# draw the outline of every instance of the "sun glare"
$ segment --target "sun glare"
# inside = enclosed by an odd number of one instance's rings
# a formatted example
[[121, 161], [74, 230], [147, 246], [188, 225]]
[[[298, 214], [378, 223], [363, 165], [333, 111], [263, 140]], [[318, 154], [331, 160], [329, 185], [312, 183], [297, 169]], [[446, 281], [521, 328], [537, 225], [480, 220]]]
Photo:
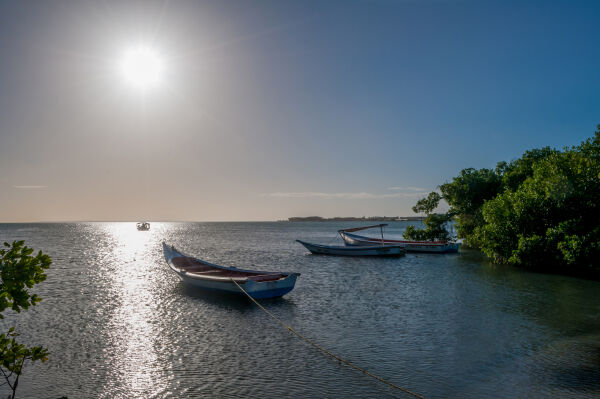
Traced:
[[139, 46], [128, 50], [123, 56], [120, 61], [119, 68], [123, 77], [128, 84], [136, 88], [145, 90], [156, 87], [161, 81], [163, 73], [164, 65], [163, 61], [156, 51], [149, 47], [143, 46]]

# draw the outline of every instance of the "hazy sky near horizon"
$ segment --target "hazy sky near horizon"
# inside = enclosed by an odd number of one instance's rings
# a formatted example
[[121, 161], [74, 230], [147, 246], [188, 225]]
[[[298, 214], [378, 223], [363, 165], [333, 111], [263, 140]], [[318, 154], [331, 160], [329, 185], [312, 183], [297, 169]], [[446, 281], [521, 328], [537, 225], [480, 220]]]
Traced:
[[[514, 159], [531, 147], [575, 145], [592, 135], [600, 119], [600, 3], [591, 1], [397, 1], [391, 0], [273, 1], [5, 1], [0, 4], [0, 222], [92, 220], [177, 220], [190, 221], [273, 220], [296, 216], [337, 216], [410, 215], [413, 202], [468, 167], [494, 167], [497, 161]], [[118, 66], [126, 51], [140, 45], [153, 49], [164, 64], [161, 82], [150, 90], [138, 90], [125, 82]]]

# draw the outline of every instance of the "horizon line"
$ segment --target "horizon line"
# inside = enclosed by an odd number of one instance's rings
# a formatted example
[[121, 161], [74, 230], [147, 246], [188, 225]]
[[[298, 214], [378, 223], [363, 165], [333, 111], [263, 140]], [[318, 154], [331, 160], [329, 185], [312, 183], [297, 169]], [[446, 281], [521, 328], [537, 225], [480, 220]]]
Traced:
[[[136, 223], [140, 222], [157, 223], [245, 223], [268, 222], [291, 222], [289, 218], [302, 218], [315, 217], [313, 216], [302, 217], [300, 216], [296, 216], [285, 219], [274, 219], [252, 220], [153, 220], [149, 219], [141, 220], [67, 220], [45, 221], [0, 221], [0, 224], [45, 224], [78, 223]], [[328, 219], [341, 218], [345, 218], [338, 216], [329, 217], [323, 216], [324, 221], [336, 221]], [[418, 215], [414, 215], [410, 216], [398, 216], [398, 218], [413, 217], [421, 217]], [[365, 217], [365, 222], [376, 220], [374, 219], [368, 220], [369, 217]], [[402, 220], [385, 220], [389, 222], [400, 221]], [[349, 220], [359, 222], [362, 220]]]

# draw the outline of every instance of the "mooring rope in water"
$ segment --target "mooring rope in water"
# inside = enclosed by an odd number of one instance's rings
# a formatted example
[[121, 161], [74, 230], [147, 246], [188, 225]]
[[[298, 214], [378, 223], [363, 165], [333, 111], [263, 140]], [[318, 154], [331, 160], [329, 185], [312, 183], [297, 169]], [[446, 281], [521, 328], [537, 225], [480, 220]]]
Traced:
[[265, 308], [255, 299], [251, 296], [234, 280], [230, 278], [233, 283], [249, 298], [262, 310], [268, 315], [275, 320], [285, 328], [303, 340], [324, 353], [346, 365], [357, 370], [366, 375], [386, 384], [391, 387], [399, 390], [420, 399], [426, 399], [425, 397], [393, 383], [385, 379], [371, 373], [342, 358], [307, 338], [295, 330]]

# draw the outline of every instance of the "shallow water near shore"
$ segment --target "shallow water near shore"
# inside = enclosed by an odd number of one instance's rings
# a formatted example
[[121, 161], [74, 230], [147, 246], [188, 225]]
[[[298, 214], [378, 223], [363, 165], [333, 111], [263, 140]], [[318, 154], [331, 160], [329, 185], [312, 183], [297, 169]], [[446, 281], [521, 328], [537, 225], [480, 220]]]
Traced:
[[[51, 353], [48, 363], [27, 365], [19, 384], [18, 398], [68, 398], [291, 397], [410, 397], [332, 360], [289, 333], [246, 298], [202, 293], [184, 286], [167, 267], [160, 248], [163, 240], [190, 254], [226, 266], [301, 273], [294, 290], [282, 298], [261, 301], [266, 308], [307, 337], [366, 370], [428, 398], [492, 398], [521, 397], [600, 398], [600, 282], [562, 276], [538, 274], [490, 264], [475, 250], [445, 255], [408, 253], [405, 257], [376, 259], [312, 256], [294, 239], [320, 243], [340, 243], [334, 232], [356, 224], [340, 222], [257, 223], [152, 223], [150, 231], [137, 231], [134, 223], [0, 224], [0, 241], [25, 240], [27, 245], [50, 255], [53, 261], [47, 280], [34, 289], [45, 300], [19, 315], [10, 314], [1, 322], [3, 330], [15, 323], [23, 342], [45, 345]], [[385, 233], [391, 238], [400, 236], [408, 222], [391, 222]]]

